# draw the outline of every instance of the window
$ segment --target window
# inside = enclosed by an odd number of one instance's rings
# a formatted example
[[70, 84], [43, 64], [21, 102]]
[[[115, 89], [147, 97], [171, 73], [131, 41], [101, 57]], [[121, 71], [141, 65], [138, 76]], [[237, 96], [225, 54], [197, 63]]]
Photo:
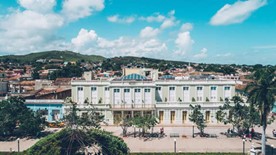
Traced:
[[142, 102], [142, 93], [140, 93], [141, 91], [142, 90], [137, 88], [135, 89], [134, 90], [135, 94], [134, 92], [134, 98], [135, 104], [141, 104]]
[[224, 90], [230, 90], [230, 88], [231, 87], [228, 86], [224, 87]]
[[106, 104], [109, 104], [110, 102], [110, 96], [109, 87], [105, 87], [105, 93], [104, 91], [105, 97], [104, 99]]
[[231, 98], [231, 95], [230, 86], [225, 86], [224, 89], [224, 98]]
[[152, 97], [151, 96], [150, 89], [148, 88], [146, 88], [144, 94], [145, 103], [147, 104], [151, 104]]
[[183, 88], [184, 91], [188, 91], [189, 89], [189, 87], [183, 87]]
[[215, 102], [216, 100], [217, 102], [217, 89], [216, 91], [217, 87], [215, 86], [211, 86], [210, 89], [211, 89], [210, 93], [210, 97], [211, 101]]
[[161, 87], [156, 87], [157, 94], [156, 98], [158, 102], [161, 102], [162, 100], [162, 94]]
[[216, 90], [216, 87], [212, 86], [211, 89], [212, 90]]
[[114, 93], [113, 96], [114, 94], [113, 99], [114, 99], [113, 103], [116, 104], [120, 104], [121, 102], [121, 98], [120, 89], [114, 89]]
[[114, 90], [115, 93], [119, 93], [120, 91], [120, 89], [114, 89]]
[[125, 103], [130, 104], [131, 104], [131, 98], [130, 89], [124, 89], [124, 99]]
[[169, 90], [175, 90], [175, 87], [169, 87]]
[[156, 87], [157, 92], [158, 91], [161, 91], [161, 87]]
[[173, 124], [175, 120], [175, 111], [171, 111], [170, 114], [170, 123]]
[[203, 90], [203, 88], [201, 87], [197, 87], [197, 90]]
[[97, 88], [94, 86], [91, 87], [91, 93], [92, 91], [91, 96], [91, 100], [93, 104], [99, 103], [98, 102], [97, 97], [98, 96], [97, 92]]
[[203, 87], [197, 87], [197, 101], [203, 101]]
[[176, 101], [176, 96], [175, 87], [169, 87], [169, 101], [174, 102]]
[[78, 87], [78, 91], [83, 91], [83, 87]]
[[96, 91], [98, 89], [95, 87], [91, 87], [91, 91]]
[[145, 92], [150, 92], [150, 89], [145, 89]]
[[185, 122], [187, 119], [187, 111], [182, 111], [182, 123], [186, 123]]
[[189, 102], [190, 100], [190, 96], [189, 87], [185, 86], [184, 88], [183, 86], [183, 98], [184, 102]]
[[79, 104], [83, 104], [84, 102], [84, 94], [83, 87], [78, 87], [77, 95], [77, 99]]

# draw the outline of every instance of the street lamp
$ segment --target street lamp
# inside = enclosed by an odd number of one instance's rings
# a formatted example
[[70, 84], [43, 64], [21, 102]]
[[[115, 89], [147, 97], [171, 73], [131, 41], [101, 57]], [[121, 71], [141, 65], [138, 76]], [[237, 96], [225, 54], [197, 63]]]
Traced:
[[194, 138], [194, 124], [193, 127], [193, 133], [192, 137]]
[[274, 145], [272, 143], [271, 147], [272, 151], [272, 155], [273, 155], [274, 151]]
[[176, 155], [176, 139], [174, 137], [174, 152]]
[[243, 155], [245, 155], [245, 143], [246, 139], [243, 139]]
[[17, 141], [18, 147], [18, 152], [20, 152], [20, 139], [18, 137]]

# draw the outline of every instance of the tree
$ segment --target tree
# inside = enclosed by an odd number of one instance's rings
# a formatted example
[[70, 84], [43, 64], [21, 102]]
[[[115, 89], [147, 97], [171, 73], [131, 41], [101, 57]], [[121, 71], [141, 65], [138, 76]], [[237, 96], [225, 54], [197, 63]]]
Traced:
[[[65, 116], [66, 127], [62, 130], [39, 141], [34, 146], [27, 150], [27, 154], [37, 155], [42, 154], [57, 154], [72, 155], [78, 153], [83, 154], [90, 149], [90, 152], [94, 154], [108, 154], [121, 155], [128, 154], [129, 150], [127, 146], [122, 139], [112, 135], [110, 132], [107, 132], [100, 129], [100, 124], [103, 119], [102, 115], [96, 112], [97, 110], [93, 106], [87, 105], [88, 108], [84, 109], [79, 109], [75, 103], [70, 100], [72, 99], [68, 99], [64, 102], [66, 102], [73, 105], [72, 106], [67, 116]], [[95, 151], [91, 152], [91, 149]]]
[[3, 100], [0, 104], [0, 136], [4, 137], [9, 136], [37, 136], [38, 133], [43, 130], [45, 122], [45, 120], [41, 117], [42, 115], [38, 112], [34, 112], [30, 109], [25, 106], [24, 104], [25, 100], [19, 97], [12, 97], [5, 100]]
[[243, 131], [240, 129], [245, 129], [250, 130], [248, 129], [254, 125], [255, 125], [259, 124], [258, 120], [259, 116], [257, 111], [256, 111], [255, 107], [253, 107], [244, 103], [244, 101], [238, 96], [233, 96], [232, 100], [231, 98], [232, 103], [227, 97], [224, 104], [224, 105], [219, 107], [219, 111], [217, 111], [216, 116], [217, 116], [217, 120], [224, 123], [225, 124], [232, 124], [233, 128], [233, 129], [237, 129], [237, 131]]
[[147, 116], [138, 116], [133, 118], [132, 121], [133, 125], [137, 127], [137, 128], [141, 128], [142, 130], [142, 136], [144, 137], [145, 132], [149, 129], [152, 128], [153, 130], [153, 128], [158, 122], [156, 117], [155, 116], [151, 116], [145, 115]]
[[88, 149], [95, 148], [93, 153], [98, 154], [103, 154], [122, 155], [129, 154], [129, 149], [124, 141], [118, 137], [112, 135], [112, 133], [97, 129], [92, 129], [85, 132], [81, 130], [78, 131], [66, 128], [54, 134], [52, 134], [40, 140], [34, 145], [25, 152], [25, 154], [32, 155], [50, 154], [57, 155], [61, 154], [62, 155], [71, 155], [75, 154], [79, 151], [79, 154], [84, 154]]
[[248, 94], [248, 102], [257, 108], [261, 116], [260, 118], [262, 129], [262, 154], [265, 154], [266, 140], [265, 135], [266, 137], [266, 131], [268, 120], [268, 116], [270, 112], [271, 112], [275, 101], [276, 89], [276, 85], [275, 68], [271, 67], [265, 67], [267, 68], [257, 70], [253, 75], [252, 82], [247, 86], [245, 90]]
[[57, 78], [68, 78], [77, 77], [81, 77], [83, 73], [84, 72], [82, 68], [81, 68], [77, 65], [71, 65], [69, 62], [66, 66], [59, 70], [57, 70], [53, 72], [50, 75], [49, 73], [48, 79], [53, 80], [55, 80]]
[[204, 129], [206, 126], [203, 113], [201, 111], [201, 107], [200, 105], [196, 105], [194, 106], [190, 104], [191, 110], [192, 108], [192, 112], [189, 116], [189, 120], [197, 125], [197, 127], [200, 131], [200, 135], [203, 136], [204, 134]]
[[123, 131], [123, 137], [124, 137], [128, 136], [126, 135], [127, 133], [127, 129], [132, 126], [133, 122], [131, 118], [123, 118], [121, 122], [120, 121], [120, 125]]
[[94, 106], [88, 103], [87, 102], [86, 108], [82, 110], [78, 108], [76, 103], [72, 102], [69, 98], [69, 100], [65, 101], [73, 106], [70, 107], [70, 111], [68, 115], [65, 115], [64, 119], [65, 123], [66, 121], [67, 127], [77, 129], [88, 130], [92, 128], [100, 129], [100, 123], [103, 122], [104, 116], [98, 112], [97, 113], [97, 109], [93, 107]]

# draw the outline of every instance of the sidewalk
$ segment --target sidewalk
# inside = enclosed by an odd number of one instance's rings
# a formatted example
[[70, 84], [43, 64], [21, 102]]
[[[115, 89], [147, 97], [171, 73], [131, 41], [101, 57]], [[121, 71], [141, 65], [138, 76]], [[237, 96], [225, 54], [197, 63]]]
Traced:
[[[123, 129], [119, 126], [103, 126], [102, 129], [112, 132], [117, 136], [121, 137], [124, 139], [130, 149], [131, 152], [174, 152], [174, 138], [170, 138], [170, 133], [177, 133], [180, 137], [176, 138], [176, 148], [177, 152], [243, 152], [243, 143], [241, 138], [228, 138], [224, 135], [219, 134], [222, 132], [226, 132], [229, 126], [221, 126], [217, 127], [213, 126], [210, 126], [205, 129], [205, 132], [209, 134], [215, 134], [219, 137], [213, 138], [192, 137], [192, 126], [188, 127], [180, 127], [164, 126], [164, 131], [167, 136], [159, 139], [157, 138], [146, 139], [137, 137], [123, 137], [121, 135]], [[0, 142], [0, 151], [9, 152], [11, 148], [13, 151], [17, 151], [17, 141], [10, 142]], [[20, 151], [26, 150], [33, 145], [39, 140], [37, 139], [20, 139]], [[261, 140], [253, 140], [252, 142], [246, 141], [245, 144], [246, 152], [248, 152], [253, 142], [255, 147], [261, 147]], [[276, 122], [272, 123], [274, 124], [269, 125], [266, 131], [268, 137], [272, 137], [272, 130], [276, 128]], [[272, 145], [276, 146], [276, 138], [268, 138], [267, 145]], [[154, 128], [154, 132], [159, 132], [161, 126], [159, 126]], [[261, 128], [255, 127], [255, 131], [261, 133]], [[128, 132], [133, 132], [133, 127], [128, 128]], [[198, 130], [195, 126], [195, 132], [198, 132]], [[185, 138], [181, 137], [185, 134]], [[135, 130], [138, 132], [138, 129]]]
[[[174, 152], [174, 138], [170, 138], [170, 133], [178, 133], [180, 138], [176, 138], [176, 148], [177, 152], [243, 152], [243, 143], [242, 139], [238, 137], [232, 138], [228, 138], [224, 135], [219, 134], [222, 132], [226, 132], [229, 126], [218, 126], [220, 127], [211, 126], [206, 128], [205, 132], [209, 134], [215, 134], [219, 137], [215, 138], [206, 138], [198, 137], [192, 138], [192, 127], [179, 127], [164, 126], [164, 131], [167, 136], [161, 139], [155, 138], [147, 139], [138, 137], [134, 138], [133, 136], [129, 137], [122, 137], [121, 132], [122, 134], [122, 130], [120, 126], [106, 126], [102, 128], [108, 131], [113, 132], [117, 136], [119, 136], [123, 138], [132, 152]], [[253, 144], [256, 147], [261, 147], [261, 140], [253, 140], [250, 143], [248, 139], [245, 143], [245, 149], [247, 153]], [[268, 126], [266, 135], [269, 137], [272, 137], [272, 131], [276, 126], [276, 122]], [[267, 145], [272, 145], [276, 146], [276, 139], [268, 138]], [[159, 132], [160, 127], [155, 127], [153, 132]], [[255, 131], [261, 133], [261, 128], [256, 127]], [[133, 127], [128, 128], [128, 132], [133, 132]], [[198, 132], [198, 130], [195, 126], [195, 132]], [[185, 134], [185, 138], [181, 137]], [[136, 132], [138, 131], [136, 128]]]

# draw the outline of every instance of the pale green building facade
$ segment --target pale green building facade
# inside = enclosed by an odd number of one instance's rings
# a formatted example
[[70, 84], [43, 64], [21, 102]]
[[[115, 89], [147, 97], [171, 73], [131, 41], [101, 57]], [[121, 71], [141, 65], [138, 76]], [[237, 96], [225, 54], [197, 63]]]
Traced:
[[217, 80], [213, 79], [207, 80], [181, 80], [165, 79], [153, 81], [137, 74], [131, 74], [120, 79], [98, 80], [73, 80], [71, 84], [72, 86], [72, 100], [77, 103], [78, 106], [84, 108], [88, 104], [92, 104], [97, 108], [99, 112], [105, 116], [105, 122], [111, 125], [120, 123], [123, 117], [133, 117], [137, 115], [154, 115], [159, 118], [160, 125], [185, 125], [191, 124], [188, 118], [191, 111], [189, 105], [191, 104], [195, 105], [197, 104], [201, 105], [206, 121], [211, 124], [215, 124], [218, 123], [216, 119], [216, 112], [219, 106], [224, 103], [225, 98], [232, 98], [235, 94], [235, 80]]

